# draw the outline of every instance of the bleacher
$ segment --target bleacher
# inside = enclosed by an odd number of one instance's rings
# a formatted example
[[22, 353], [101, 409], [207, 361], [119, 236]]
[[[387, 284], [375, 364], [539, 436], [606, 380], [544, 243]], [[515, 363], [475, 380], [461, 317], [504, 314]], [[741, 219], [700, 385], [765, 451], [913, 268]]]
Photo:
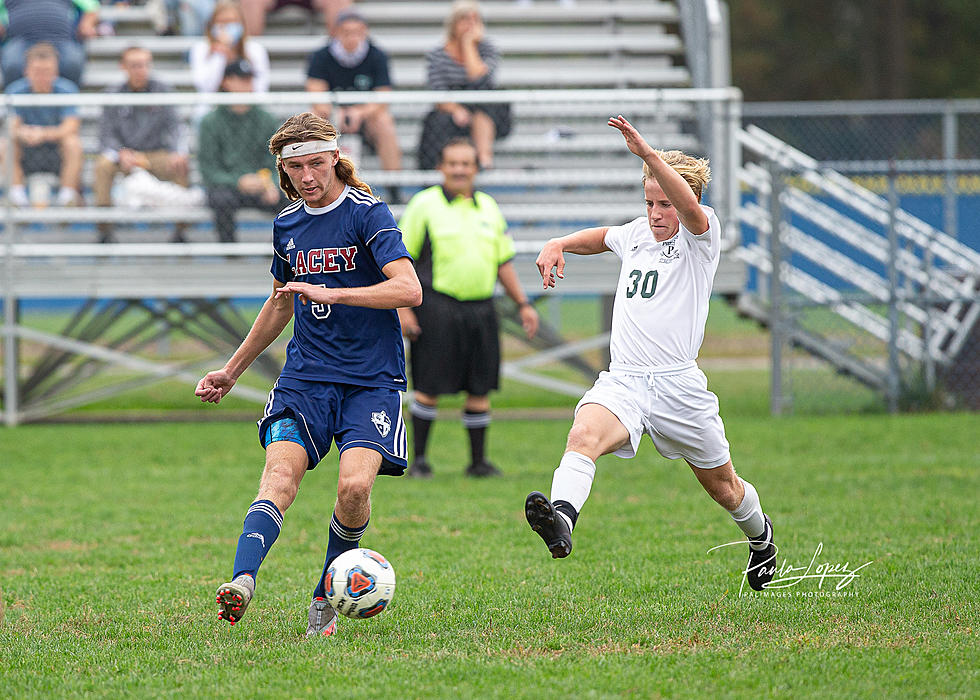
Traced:
[[[500, 89], [669, 88], [690, 86], [690, 74], [684, 64], [677, 3], [665, 0], [580, 0], [572, 6], [548, 0], [527, 5], [508, 0], [485, 0], [482, 5], [489, 36], [503, 53], [498, 83]], [[622, 146], [621, 137], [604, 125], [610, 110], [629, 112], [620, 105], [573, 101], [514, 104], [514, 131], [497, 143], [495, 169], [481, 175], [477, 184], [497, 198], [517, 240], [538, 240], [582, 226], [627, 221], [642, 213], [638, 162]], [[196, 37], [159, 36], [154, 32], [152, 11], [141, 5], [104, 7], [102, 15], [116, 26], [116, 35], [89, 40], [84, 92], [97, 92], [124, 79], [117, 62], [122, 49], [134, 43], [149, 48], [154, 54], [155, 74], [185, 93], [193, 92], [186, 55]], [[425, 89], [425, 53], [441, 43], [447, 3], [424, 0], [382, 1], [362, 0], [356, 4], [370, 22], [372, 39], [390, 54], [394, 85], [401, 92], [417, 92]], [[265, 36], [258, 38], [270, 53], [273, 91], [302, 91], [307, 55], [325, 43], [321, 19], [293, 6], [270, 15]], [[114, 221], [121, 241], [147, 241], [147, 230], [161, 230], [161, 221], [185, 221], [194, 225], [187, 238], [193, 241], [213, 241], [209, 209], [139, 210], [86, 208], [65, 212], [60, 229], [58, 210], [44, 212], [52, 235], [80, 229], [78, 222]], [[422, 119], [430, 103], [392, 105], [404, 154], [402, 173], [380, 172], [376, 158], [366, 148], [359, 167], [372, 186], [398, 184], [406, 194], [440, 180], [437, 173], [414, 170]], [[661, 146], [699, 151], [692, 106], [665, 102], [640, 127]], [[92, 162], [98, 150], [99, 107], [83, 107], [83, 140], [89, 159], [84, 180], [90, 187]], [[240, 216], [239, 241], [265, 241], [268, 234], [267, 215]], [[14, 218], [37, 221], [27, 211]], [[192, 108], [181, 108], [190, 123]], [[397, 217], [403, 207], [391, 206]]]

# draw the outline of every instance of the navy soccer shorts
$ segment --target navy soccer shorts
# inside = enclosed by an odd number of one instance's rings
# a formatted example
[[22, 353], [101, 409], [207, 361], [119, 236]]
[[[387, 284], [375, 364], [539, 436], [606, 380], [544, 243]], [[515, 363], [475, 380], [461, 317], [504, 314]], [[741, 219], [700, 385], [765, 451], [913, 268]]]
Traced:
[[[335, 442], [340, 453], [351, 447], [364, 447], [378, 452], [383, 459], [379, 474], [398, 476], [403, 473], [407, 465], [407, 433], [402, 415], [401, 392], [390, 389], [280, 377], [270, 392], [263, 418], [258, 421], [259, 439], [263, 447], [276, 440], [289, 439], [303, 445], [308, 455], [308, 469], [313, 469], [328, 453], [331, 442]], [[286, 435], [276, 435], [278, 421], [290, 417], [295, 419], [301, 441]]]

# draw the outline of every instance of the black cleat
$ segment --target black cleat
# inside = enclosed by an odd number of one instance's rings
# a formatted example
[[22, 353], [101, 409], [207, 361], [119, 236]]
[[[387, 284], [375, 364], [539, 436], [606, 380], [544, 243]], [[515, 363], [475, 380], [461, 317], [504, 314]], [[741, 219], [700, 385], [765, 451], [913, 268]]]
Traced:
[[760, 550], [750, 548], [750, 556], [746, 568], [746, 579], [753, 590], [762, 591], [773, 578], [777, 567], [776, 562], [777, 548], [773, 540], [773, 528], [770, 518], [764, 514], [766, 528], [764, 533], [758, 538], [751, 538], [751, 542], [758, 543], [766, 542], [767, 546]]
[[481, 461], [471, 464], [466, 468], [465, 472], [466, 476], [479, 478], [501, 476], [502, 472], [493, 464], [485, 459]]
[[563, 558], [568, 556], [572, 549], [571, 531], [565, 519], [561, 517], [552, 504], [542, 493], [534, 491], [527, 496], [525, 504], [525, 512], [527, 520], [533, 530], [541, 536], [551, 553], [553, 558]]
[[414, 478], [418, 478], [427, 479], [432, 477], [432, 467], [428, 460], [424, 457], [417, 457], [410, 465], [407, 471], [406, 476]]

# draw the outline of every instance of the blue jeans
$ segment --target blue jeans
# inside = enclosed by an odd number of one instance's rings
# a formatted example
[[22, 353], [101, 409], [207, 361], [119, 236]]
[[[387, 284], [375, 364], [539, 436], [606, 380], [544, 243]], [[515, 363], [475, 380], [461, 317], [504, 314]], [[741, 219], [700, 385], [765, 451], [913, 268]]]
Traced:
[[[0, 52], [0, 68], [3, 72], [4, 84], [8, 85], [23, 76], [26, 51], [35, 43], [20, 37], [13, 37], [6, 40]], [[59, 40], [51, 42], [55, 47], [59, 55], [59, 74], [65, 78], [80, 86], [85, 59], [85, 52], [83, 47], [80, 43], [69, 40]]]

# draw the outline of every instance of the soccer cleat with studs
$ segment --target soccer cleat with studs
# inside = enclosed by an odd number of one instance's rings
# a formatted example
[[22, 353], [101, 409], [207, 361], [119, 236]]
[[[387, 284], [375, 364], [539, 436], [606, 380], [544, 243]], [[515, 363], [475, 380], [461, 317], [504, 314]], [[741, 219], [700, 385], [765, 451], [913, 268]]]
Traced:
[[532, 529], [540, 535], [554, 558], [563, 558], [568, 556], [572, 549], [571, 529], [565, 519], [559, 515], [550, 501], [542, 493], [534, 491], [527, 496], [525, 504], [525, 515]]
[[253, 596], [255, 583], [253, 578], [246, 574], [242, 574], [230, 582], [222, 585], [217, 589], [216, 600], [219, 606], [218, 618], [229, 622], [233, 626], [242, 618]]
[[750, 541], [756, 544], [766, 543], [766, 547], [760, 550], [753, 549], [750, 545], [750, 554], [745, 573], [747, 581], [753, 590], [762, 591], [775, 575], [777, 548], [773, 541], [773, 527], [769, 517], [764, 514], [765, 530], [759, 538], [750, 538]]
[[336, 611], [323, 597], [315, 597], [310, 604], [308, 626], [306, 633], [306, 637], [323, 636], [330, 636], [335, 634], [338, 616]]

